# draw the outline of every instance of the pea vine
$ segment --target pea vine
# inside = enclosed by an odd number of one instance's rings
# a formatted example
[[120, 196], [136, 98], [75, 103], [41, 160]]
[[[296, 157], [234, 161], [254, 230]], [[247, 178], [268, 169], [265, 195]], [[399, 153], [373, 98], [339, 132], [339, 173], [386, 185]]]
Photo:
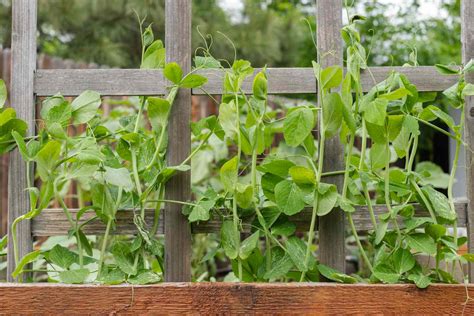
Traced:
[[[437, 93], [420, 92], [403, 73], [391, 72], [383, 82], [374, 82], [370, 91], [362, 83], [361, 72], [371, 73], [358, 29], [364, 18], [357, 15], [340, 31], [346, 46], [345, 71], [339, 66], [322, 67], [320, 63], [313, 62], [314, 75], [318, 86], [318, 102], [308, 102], [289, 108], [275, 109], [269, 104], [268, 87], [269, 73], [265, 67], [256, 73], [250, 62], [236, 58], [230, 63], [211, 56], [212, 37], [204, 38], [205, 46], [196, 52], [195, 68], [186, 75], [177, 63], [165, 63], [165, 49], [162, 42], [155, 39], [150, 26], [142, 30], [142, 69], [161, 69], [170, 83], [166, 97], [140, 97], [117, 101], [108, 117], [101, 112], [102, 97], [96, 92], [86, 91], [71, 101], [58, 94], [43, 100], [37, 135], [26, 138], [28, 125], [17, 117], [13, 108], [5, 108], [6, 90], [3, 80], [0, 85], [0, 154], [18, 147], [28, 172], [36, 165], [35, 184], [27, 175], [31, 210], [15, 220], [12, 226], [14, 260], [17, 266], [12, 276], [21, 278], [24, 272], [46, 272], [50, 280], [71, 283], [97, 282], [108, 284], [143, 284], [161, 282], [163, 270], [163, 243], [157, 235], [161, 210], [166, 203], [180, 204], [191, 224], [217, 219], [221, 222], [219, 248], [230, 262], [233, 272], [225, 279], [249, 282], [298, 281], [318, 281], [325, 279], [343, 283], [413, 283], [422, 289], [433, 283], [456, 283], [453, 270], [474, 259], [471, 254], [459, 255], [459, 248], [468, 241], [457, 233], [457, 216], [453, 190], [459, 155], [463, 142], [465, 96], [474, 95], [474, 85], [465, 82], [465, 75], [474, 70], [472, 61], [462, 67], [435, 65], [442, 74], [458, 76], [458, 83], [442, 93], [451, 107], [461, 112], [461, 119], [457, 122], [437, 105]], [[202, 69], [218, 69], [223, 73], [222, 96], [218, 102], [219, 114], [192, 123], [193, 148], [190, 155], [177, 166], [168, 166], [166, 159], [169, 117], [178, 89], [203, 88], [208, 79], [196, 72]], [[338, 207], [345, 212], [352, 235], [365, 268], [358, 275], [348, 275], [323, 264], [317, 260], [317, 221]], [[56, 203], [70, 223], [69, 237], [74, 238], [75, 249], [58, 244], [48, 250], [36, 250], [19, 259], [15, 229], [22, 220], [31, 220]], [[214, 155], [219, 174], [194, 187], [194, 201], [174, 201], [165, 199], [165, 184], [178, 172], [188, 171], [202, 152], [212, 147], [212, 143], [225, 147], [225, 154]], [[449, 176], [431, 162], [416, 162], [422, 124], [456, 141], [455, 160]], [[327, 172], [323, 166], [327, 158], [325, 142], [338, 136], [344, 146], [345, 169]], [[118, 211], [132, 212], [137, 234], [131, 238], [114, 235]], [[359, 235], [354, 219], [356, 212], [367, 212], [372, 226], [366, 239]], [[105, 225], [105, 234], [94, 242], [85, 234], [85, 227], [96, 220]], [[74, 184], [79, 211], [73, 212], [65, 201]], [[309, 228], [305, 236], [298, 228], [298, 218], [310, 213]], [[325, 179], [338, 174], [344, 179], [341, 191]], [[417, 66], [415, 50], [405, 67]], [[434, 267], [421, 263], [422, 256], [434, 259]], [[151, 209], [153, 225], [147, 225], [146, 216]], [[381, 203], [386, 212], [378, 215], [376, 210]], [[44, 269], [27, 268], [32, 261]], [[425, 215], [415, 212], [417, 204], [425, 211]], [[212, 259], [217, 252], [205, 254], [206, 261]], [[243, 85], [252, 80], [250, 92]], [[5, 237], [0, 243], [3, 249], [7, 243]], [[73, 128], [84, 132], [72, 133]]]

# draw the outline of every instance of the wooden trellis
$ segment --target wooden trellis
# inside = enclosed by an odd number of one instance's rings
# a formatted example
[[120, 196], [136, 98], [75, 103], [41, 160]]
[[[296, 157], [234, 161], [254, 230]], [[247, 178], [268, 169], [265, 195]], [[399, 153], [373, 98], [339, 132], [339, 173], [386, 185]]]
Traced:
[[[36, 97], [53, 95], [59, 92], [66, 96], [75, 96], [86, 90], [94, 90], [105, 96], [150, 95], [161, 95], [165, 93], [167, 84], [161, 70], [117, 69], [80, 69], [36, 70], [37, 0], [13, 0], [12, 4], [13, 10], [11, 103], [20, 117], [30, 125], [29, 135], [34, 134], [35, 102]], [[170, 282], [191, 281], [191, 233], [216, 232], [221, 224], [216, 220], [190, 226], [178, 206], [167, 203], [159, 232], [165, 234], [165, 279]], [[167, 60], [179, 63], [185, 72], [190, 72], [192, 56], [191, 39], [192, 0], [166, 0], [166, 36]], [[317, 42], [322, 58], [320, 62], [323, 66], [342, 65], [343, 45], [339, 34], [342, 23], [342, 0], [317, 0]], [[190, 154], [190, 126], [191, 94], [203, 94], [200, 90], [189, 90], [181, 89], [173, 107], [169, 129], [169, 141], [168, 158], [171, 165], [179, 163]], [[345, 255], [344, 242], [345, 225], [343, 211], [335, 210], [319, 221], [320, 261], [344, 272]], [[68, 222], [60, 210], [45, 209], [42, 214], [32, 221], [24, 221], [18, 226], [19, 255], [22, 256], [31, 251], [33, 237], [67, 234]], [[312, 68], [276, 68], [268, 70], [270, 94], [317, 93], [316, 84]], [[457, 78], [439, 75], [433, 67], [375, 67], [371, 69], [376, 81], [382, 81], [391, 70], [401, 71], [422, 91], [442, 91], [456, 82]], [[11, 154], [9, 173], [9, 224], [29, 209], [28, 197], [24, 189], [27, 185], [25, 166], [17, 150]], [[464, 0], [461, 8], [462, 24], [463, 60], [467, 61], [474, 57], [474, 1]], [[185, 201], [190, 199], [190, 173], [181, 173], [169, 182], [166, 192], [170, 199]], [[468, 228], [468, 246], [470, 252], [474, 252], [474, 206], [468, 201], [456, 204], [459, 220], [459, 226]], [[340, 170], [343, 163], [343, 148], [337, 137], [329, 140], [325, 171]], [[474, 99], [470, 98], [467, 103], [465, 140], [470, 148], [474, 148]], [[206, 70], [200, 73], [210, 78], [205, 88], [211, 94], [222, 93], [222, 70]], [[116, 234], [134, 234], [131, 212], [119, 211]], [[467, 149], [467, 201], [473, 198], [474, 170], [471, 166], [472, 154]], [[363, 230], [371, 227], [367, 212], [357, 212], [354, 218], [358, 229]], [[307, 211], [293, 218], [300, 230], [305, 230], [310, 217]], [[10, 276], [15, 267], [13, 259], [13, 246], [8, 244], [8, 277], [13, 281]], [[101, 233], [104, 229], [101, 223], [93, 223], [84, 230], [87, 234]], [[362, 77], [364, 90], [370, 89], [373, 79], [363, 72]], [[252, 79], [244, 83], [243, 90], [250, 92]], [[341, 176], [336, 176], [329, 181], [341, 185]], [[377, 212], [381, 213], [386, 209], [382, 206], [377, 206]], [[470, 277], [474, 278], [474, 269], [470, 267]], [[146, 217], [151, 222], [152, 215], [151, 210]]]

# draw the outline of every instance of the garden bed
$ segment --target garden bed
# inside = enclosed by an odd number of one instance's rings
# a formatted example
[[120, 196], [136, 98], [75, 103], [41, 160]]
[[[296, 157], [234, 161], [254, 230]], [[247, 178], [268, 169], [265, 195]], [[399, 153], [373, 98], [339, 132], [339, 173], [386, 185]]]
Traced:
[[[395, 315], [406, 314], [427, 315], [432, 314], [469, 315], [474, 314], [474, 302], [470, 301], [465, 305], [467, 294], [465, 285], [433, 285], [423, 290], [418, 289], [413, 285], [344, 285], [325, 283], [312, 284], [306, 283], [279, 284], [225, 283], [169, 283], [147, 286], [109, 286], [87, 285], [35, 284], [6, 284], [0, 284], [0, 313], [11, 314], [44, 313], [78, 314], [91, 313], [109, 314], [122, 313], [170, 313], [174, 314], [189, 313], [215, 314], [246, 313], [267, 314], [271, 313], [284, 314], [391, 314]], [[469, 295], [474, 296], [474, 285], [468, 285]]]

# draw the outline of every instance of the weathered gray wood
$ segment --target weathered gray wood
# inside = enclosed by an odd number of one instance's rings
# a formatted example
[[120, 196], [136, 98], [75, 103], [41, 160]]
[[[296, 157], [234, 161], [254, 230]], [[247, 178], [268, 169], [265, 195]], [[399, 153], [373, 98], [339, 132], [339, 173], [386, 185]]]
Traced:
[[[342, 54], [342, 40], [340, 34], [340, 30], [342, 27], [342, 0], [317, 0], [317, 13], [316, 11], [317, 29], [318, 61], [323, 68], [330, 66], [337, 65], [342, 67], [343, 63]], [[345, 223], [344, 212], [338, 208], [333, 210], [327, 215], [319, 218], [319, 260], [323, 263], [339, 271], [345, 271]], [[325, 153], [323, 169], [326, 172], [344, 169], [344, 148], [339, 137], [333, 137], [325, 141]], [[343, 183], [343, 177], [340, 175], [325, 179], [325, 182], [336, 184], [340, 193]]]
[[[474, 148], [474, 97], [470, 97], [466, 99], [465, 116], [465, 141], [467, 145], [466, 151], [466, 194], [468, 201], [467, 211], [468, 217], [468, 222], [467, 226], [468, 232], [468, 249], [470, 253], [474, 253], [474, 170], [472, 163], [474, 162], [472, 152]], [[463, 62], [466, 63], [474, 57], [474, 2], [469, 0], [463, 0], [461, 9], [462, 27], [462, 46]], [[474, 283], [474, 263], [469, 263], [469, 273], [470, 281]], [[474, 83], [474, 77], [471, 73], [466, 79], [472, 83]]]
[[57, 69], [51, 70], [38, 70], [35, 77], [35, 91], [38, 96], [48, 96], [60, 93], [66, 96], [73, 96], [78, 95], [86, 90], [93, 90], [98, 92], [102, 95], [113, 96], [138, 95], [162, 95], [166, 93], [166, 88], [167, 84], [163, 77], [162, 70], [118, 69]]
[[[442, 91], [456, 83], [456, 76], [448, 76], [439, 74], [435, 67], [427, 66], [420, 66], [418, 67], [371, 67], [369, 71], [364, 71], [361, 75], [363, 90], [367, 91], [376, 84], [387, 78], [389, 74], [393, 71], [402, 73], [406, 75], [412, 83], [416, 85], [419, 91]], [[314, 73], [312, 68], [267, 68], [268, 80], [268, 94], [285, 94], [314, 93], [318, 92]], [[223, 79], [224, 73], [220, 70], [212, 69], [197, 71], [209, 79], [208, 83], [202, 89], [194, 89], [192, 94], [205, 94], [205, 91], [210, 94], [221, 94], [223, 90]], [[244, 92], [251, 94], [253, 78], [249, 77], [244, 82], [242, 86]], [[256, 69], [254, 74], [257, 74], [261, 69]]]
[[[30, 128], [27, 134], [32, 135], [34, 132], [35, 104], [34, 91], [34, 73], [36, 66], [36, 44], [37, 0], [14, 0], [12, 4], [12, 68], [11, 91], [11, 104], [16, 109], [18, 117], [24, 120], [28, 123]], [[11, 225], [16, 218], [29, 210], [29, 200], [25, 188], [28, 187], [27, 182], [27, 172], [25, 164], [22, 160], [18, 150], [16, 150], [10, 154], [9, 166], [8, 215], [9, 232], [8, 255], [7, 277], [9, 281], [13, 281], [11, 274], [15, 268], [14, 256], [12, 238]], [[30, 221], [24, 221], [18, 227], [16, 235], [18, 239], [18, 251], [20, 258], [32, 250], [32, 242], [30, 225]]]
[[[191, 231], [187, 219], [181, 212], [182, 206], [175, 204], [167, 204], [165, 210], [165, 279], [169, 282], [191, 281]], [[177, 62], [182, 68], [184, 73], [188, 73], [191, 69], [191, 56], [192, 52], [191, 41], [191, 30], [192, 0], [166, 0], [165, 5], [166, 20], [165, 25], [166, 58], [168, 62]], [[169, 127], [168, 165], [178, 165], [190, 155], [191, 143], [190, 125], [191, 115], [191, 91], [187, 89], [180, 89], [172, 109]], [[166, 188], [166, 195], [168, 199], [182, 201], [191, 199], [191, 185], [190, 172], [180, 173], [170, 180]]]
[[[33, 219], [32, 224], [32, 235], [36, 237], [46, 236], [67, 235], [70, 225], [62, 209], [45, 209], [39, 216]], [[122, 210], [117, 213], [116, 230], [111, 234], [124, 235], [132, 235], [136, 233], [136, 227], [133, 222], [133, 210]], [[353, 216], [357, 231], [368, 231], [374, 229], [366, 206], [358, 206]], [[209, 233], [219, 233], [222, 221], [218, 216], [207, 222], [193, 223], [192, 228], [192, 234]], [[291, 216], [290, 220], [296, 224], [297, 231], [302, 232], [308, 230], [311, 217], [311, 208], [307, 208], [297, 215]], [[89, 235], [102, 235], [105, 230], [105, 225], [98, 220], [94, 220], [84, 226], [84, 232]], [[458, 216], [458, 222], [460, 227], [466, 227], [467, 219], [467, 201], [457, 201], [455, 205]], [[429, 217], [429, 213], [421, 206], [416, 203], [415, 208], [415, 216], [424, 216]], [[149, 227], [153, 224], [154, 210], [151, 209], [146, 211], [146, 216], [145, 221]], [[374, 211], [376, 216], [380, 215], [387, 212], [386, 205], [374, 205]], [[244, 232], [250, 232], [252, 219], [243, 219], [242, 224]], [[164, 214], [162, 213], [157, 234], [164, 234], [163, 224], [164, 220]], [[85, 214], [79, 223], [89, 220], [94, 216], [94, 211]], [[74, 217], [78, 210], [72, 208], [71, 212]], [[403, 223], [400, 219], [400, 226], [403, 227]]]
[[[164, 80], [161, 70], [126, 69], [50, 69], [48, 70], [38, 70], [35, 77], [35, 93], [39, 96], [46, 96], [53, 95], [59, 92], [68, 96], [75, 96], [88, 89], [97, 91], [103, 95], [117, 96], [132, 95], [161, 95], [165, 93], [167, 84]], [[370, 67], [370, 73], [366, 71], [362, 73], [361, 78], [365, 92], [374, 85], [374, 78], [376, 83], [385, 79], [392, 70], [405, 74], [412, 83], [416, 85], [419, 91], [442, 91], [454, 84], [457, 80], [456, 76], [448, 76], [439, 74], [434, 67], [426, 66], [417, 67]], [[312, 68], [267, 68], [269, 84], [268, 90], [269, 94], [285, 94], [316, 93], [317, 88]], [[197, 71], [209, 79], [208, 83], [201, 89], [194, 89], [193, 94], [202, 95], [206, 92], [212, 94], [222, 94], [224, 71], [215, 69]], [[251, 94], [253, 78], [248, 78], [243, 84], [243, 91]], [[256, 69], [256, 73], [261, 69]]]

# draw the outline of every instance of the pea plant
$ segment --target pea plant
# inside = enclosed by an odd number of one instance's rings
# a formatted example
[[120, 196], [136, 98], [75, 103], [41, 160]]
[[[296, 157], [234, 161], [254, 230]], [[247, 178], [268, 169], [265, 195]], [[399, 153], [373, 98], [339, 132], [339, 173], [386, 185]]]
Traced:
[[[219, 248], [229, 260], [232, 270], [225, 280], [254, 282], [330, 280], [343, 283], [413, 283], [422, 289], [433, 283], [455, 283], [454, 268], [474, 259], [471, 254], [460, 255], [458, 251], [467, 241], [465, 237], [458, 237], [456, 212], [453, 191], [463, 133], [465, 97], [474, 95], [474, 85], [465, 82], [465, 75], [474, 70], [474, 61], [461, 67], [435, 66], [443, 74], [459, 77], [458, 83], [442, 93], [450, 106], [462, 113], [458, 123], [441, 108], [436, 94], [422, 92], [402, 73], [392, 72], [381, 83], [374, 80], [372, 89], [362, 86], [361, 71], [371, 74], [357, 25], [365, 19], [357, 14], [340, 32], [346, 45], [346, 73], [341, 66], [322, 67], [320, 63], [313, 62], [314, 75], [318, 85], [318, 102], [306, 102], [283, 111], [269, 105], [267, 69], [255, 70], [249, 61], [234, 58], [232, 63], [217, 59], [211, 55], [212, 37], [196, 55], [194, 70], [185, 75], [177, 63], [165, 63], [165, 48], [160, 40], [155, 40], [151, 27], [142, 30], [142, 69], [161, 69], [171, 84], [165, 97], [141, 97], [119, 102], [107, 118], [101, 114], [102, 97], [96, 92], [86, 91], [71, 101], [58, 94], [43, 100], [36, 136], [26, 137], [28, 125], [16, 117], [13, 109], [5, 108], [6, 90], [4, 83], [0, 83], [0, 151], [5, 152], [18, 147], [29, 173], [36, 166], [35, 183], [28, 183], [27, 190], [31, 204], [30, 211], [15, 220], [12, 226], [14, 257], [17, 267], [12, 276], [21, 278], [24, 272], [29, 272], [28, 263], [42, 261], [50, 280], [68, 283], [97, 282], [107, 284], [129, 283], [134, 284], [156, 283], [162, 280], [163, 245], [157, 234], [161, 209], [166, 202], [180, 204], [191, 224], [217, 219], [221, 221]], [[166, 159], [168, 121], [175, 97], [181, 88], [202, 88], [208, 80], [195, 71], [209, 68], [219, 69], [223, 74], [223, 92], [219, 103], [219, 114], [192, 123], [193, 148], [190, 155], [178, 165], [168, 166]], [[348, 275], [323, 264], [317, 260], [317, 220], [335, 209], [344, 211], [365, 270], [356, 275]], [[36, 250], [19, 259], [15, 234], [19, 222], [32, 219], [54, 203], [60, 206], [70, 224], [69, 237], [74, 238], [76, 249], [70, 249], [59, 244], [46, 251]], [[165, 184], [175, 173], [188, 171], [204, 151], [212, 147], [211, 143], [224, 144], [225, 151], [218, 163], [218, 175], [195, 187], [193, 201], [165, 200]], [[431, 162], [416, 161], [422, 124], [456, 141], [455, 161], [449, 175]], [[344, 145], [344, 169], [328, 172], [324, 170], [328, 140], [338, 137]], [[137, 234], [131, 238], [113, 236], [118, 211], [132, 211]], [[357, 233], [353, 215], [366, 209], [373, 227], [365, 239]], [[88, 224], [98, 219], [107, 227], [96, 248], [85, 232]], [[79, 210], [73, 212], [65, 201], [72, 185], [76, 185]], [[307, 234], [298, 230], [295, 219], [304, 212], [311, 214]], [[335, 174], [344, 177], [341, 190], [327, 179]], [[153, 211], [153, 222], [150, 227], [144, 220], [148, 209]], [[376, 217], [375, 206], [383, 203], [386, 212]], [[415, 50], [405, 67], [417, 66]], [[422, 256], [434, 259], [434, 267], [421, 263]], [[415, 204], [419, 204], [427, 215], [415, 213]], [[84, 132], [73, 135], [71, 127], [83, 128]], [[203, 260], [211, 259], [217, 253], [209, 252]], [[252, 82], [250, 90], [243, 84]]]
[[[17, 267], [12, 276], [21, 278], [22, 273], [27, 271], [27, 264], [42, 259], [46, 264], [46, 271], [50, 279], [67, 283], [99, 282], [109, 284], [127, 283], [138, 284], [156, 283], [162, 280], [163, 244], [157, 237], [160, 214], [164, 201], [165, 184], [175, 173], [189, 170], [190, 157], [177, 166], [168, 166], [166, 160], [168, 119], [178, 90], [182, 88], [196, 88], [206, 83], [207, 79], [194, 73], [185, 75], [177, 63], [165, 63], [165, 48], [160, 40], [155, 39], [150, 25], [142, 33], [142, 69], [161, 69], [171, 84], [166, 97], [140, 97], [135, 99], [136, 107], [128, 101], [121, 103], [129, 106], [115, 108], [109, 117], [103, 118], [100, 107], [102, 100], [98, 92], [85, 91], [71, 102], [59, 94], [45, 99], [42, 104], [37, 136], [24, 138], [28, 125], [16, 118], [13, 108], [1, 109], [1, 148], [3, 152], [17, 146], [26, 165], [27, 173], [35, 166], [38, 186], [33, 184], [28, 173], [28, 188], [31, 210], [13, 221], [12, 228], [14, 257]], [[36, 250], [19, 259], [17, 250], [16, 229], [20, 221], [32, 219], [54, 203], [59, 205], [70, 224], [69, 237], [75, 238], [76, 252], [58, 244], [48, 251]], [[138, 233], [132, 240], [112, 236], [119, 209], [133, 212], [133, 221]], [[96, 220], [102, 221], [106, 227], [98, 249], [95, 249], [83, 230], [89, 223]], [[77, 184], [77, 199], [80, 206], [79, 211], [73, 213], [64, 201], [73, 184]], [[146, 209], [154, 210], [153, 224], [149, 227], [145, 222]], [[1, 87], [1, 104], [5, 104], [6, 90], [3, 81]], [[73, 127], [84, 128], [85, 132], [75, 135], [70, 132]]]
[[[220, 239], [221, 247], [232, 264], [234, 279], [242, 281], [317, 281], [323, 278], [344, 283], [365, 282], [414, 283], [422, 289], [432, 283], [455, 283], [454, 268], [474, 259], [470, 254], [459, 255], [458, 250], [468, 240], [458, 236], [453, 190], [463, 132], [464, 98], [474, 93], [472, 85], [465, 82], [464, 75], [474, 69], [472, 61], [460, 68], [435, 65], [442, 74], [459, 76], [459, 83], [443, 92], [450, 106], [463, 113], [458, 123], [437, 105], [436, 93], [420, 92], [403, 73], [393, 72], [381, 82], [374, 81], [373, 88], [364, 93], [360, 71], [371, 73], [367, 63], [367, 53], [361, 42], [358, 25], [365, 18], [355, 15], [341, 31], [346, 47], [346, 74], [340, 66], [324, 67], [313, 61], [314, 74], [318, 84], [319, 101], [291, 108], [281, 118], [268, 105], [266, 69], [260, 71], [253, 77], [252, 94], [244, 93], [242, 85], [255, 72], [248, 61], [236, 60], [226, 68], [212, 56], [207, 41], [202, 55], [195, 60], [208, 68], [220, 68], [225, 74], [218, 118], [205, 118], [195, 125], [195, 136], [213, 134], [228, 143], [231, 157], [220, 166], [220, 187], [215, 185], [197, 194], [198, 199], [183, 210], [191, 222], [207, 221], [214, 217], [222, 220]], [[359, 275], [350, 276], [322, 264], [314, 257], [317, 218], [328, 214], [336, 208], [342, 209], [346, 214], [352, 234], [367, 272]], [[456, 141], [455, 160], [449, 176], [431, 162], [416, 162], [421, 124], [442, 133]], [[325, 156], [325, 141], [338, 136], [344, 145], [345, 170], [325, 173], [323, 168]], [[366, 206], [373, 227], [366, 242], [359, 237], [353, 218], [360, 206]], [[312, 211], [306, 241], [301, 239], [293, 219], [305, 209]], [[341, 174], [344, 180], [341, 192], [335, 185], [325, 182], [325, 177]], [[434, 258], [435, 268], [420, 264], [422, 256]], [[415, 203], [420, 203], [429, 216], [415, 215]], [[376, 204], [385, 204], [386, 213], [376, 216], [374, 209]], [[274, 148], [274, 141], [277, 134], [283, 134], [284, 144]], [[417, 66], [415, 50], [405, 67]], [[436, 121], [446, 125], [449, 131], [437, 126]], [[354, 146], [356, 139], [360, 139], [360, 149]], [[448, 232], [447, 226], [453, 226], [453, 234]], [[447, 190], [446, 197], [439, 189]]]

